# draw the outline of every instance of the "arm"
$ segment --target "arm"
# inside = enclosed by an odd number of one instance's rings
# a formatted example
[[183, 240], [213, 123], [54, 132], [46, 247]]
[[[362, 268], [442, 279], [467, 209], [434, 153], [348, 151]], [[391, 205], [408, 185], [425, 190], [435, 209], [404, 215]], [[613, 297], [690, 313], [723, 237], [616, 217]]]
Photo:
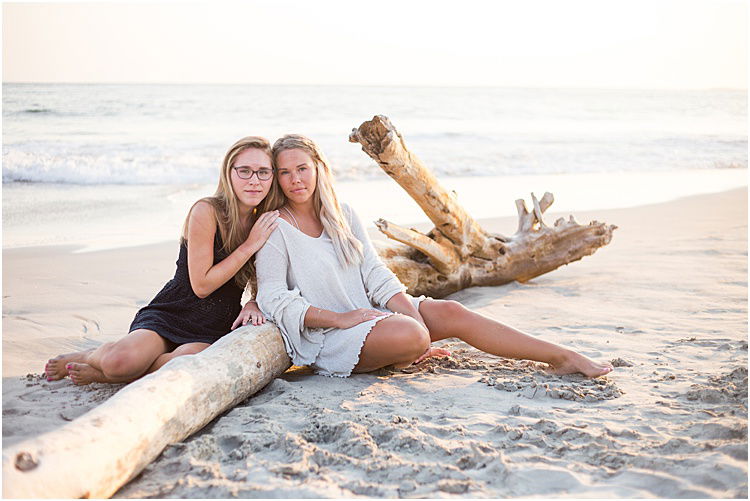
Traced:
[[256, 298], [261, 311], [291, 337], [298, 337], [304, 329], [304, 320], [305, 314], [310, 305], [302, 296], [298, 288], [290, 288], [287, 282], [287, 276], [289, 265], [286, 247], [282, 239], [271, 238], [267, 243], [257, 254], [255, 264], [258, 283]]
[[[353, 234], [363, 244], [363, 260], [359, 267], [367, 295], [372, 304], [388, 308], [394, 311], [403, 312], [389, 307], [389, 301], [398, 294], [402, 295], [404, 301], [408, 302], [408, 298], [403, 294], [407, 289], [398, 279], [392, 271], [383, 264], [376, 252], [357, 214], [348, 205], [343, 206], [344, 213], [349, 219], [351, 229]], [[395, 306], [400, 307], [400, 302], [396, 301]]]
[[315, 328], [324, 328], [333, 327], [343, 329], [349, 328], [369, 320], [385, 315], [386, 313], [373, 309], [363, 308], [343, 313], [339, 313], [312, 306], [306, 312], [304, 322], [305, 326]]
[[360, 268], [370, 302], [385, 307], [393, 312], [400, 313], [413, 318], [428, 330], [422, 317], [405, 293], [406, 287], [402, 284], [391, 270], [386, 267], [377, 254], [368, 235], [356, 213], [349, 206], [344, 206], [344, 211], [349, 217], [351, 228], [354, 235], [362, 242], [364, 258]]
[[271, 212], [263, 214], [256, 222], [246, 240], [228, 256], [217, 264], [213, 264], [214, 257], [213, 253], [216, 228], [215, 210], [211, 205], [205, 202], [199, 202], [194, 205], [189, 215], [187, 236], [188, 256], [188, 267], [191, 286], [197, 297], [205, 298], [232, 278], [263, 244], [276, 226], [277, 213]]
[[291, 290], [287, 280], [289, 261], [286, 247], [281, 237], [272, 237], [256, 257], [256, 267], [258, 279], [258, 291], [257, 298], [260, 309], [289, 334], [291, 330], [301, 335], [305, 328], [348, 328], [368, 320], [384, 315], [384, 313], [374, 309], [360, 309], [342, 313], [327, 310], [311, 305], [294, 286]]
[[[312, 306], [308, 308], [304, 318], [304, 326], [311, 328], [327, 328], [331, 327], [342, 328], [347, 328], [358, 324], [364, 321], [376, 318], [385, 315], [385, 313], [372, 309], [359, 309], [344, 313], [339, 313]], [[255, 300], [250, 300], [245, 305], [231, 327], [232, 329], [246, 325], [250, 322], [254, 325], [260, 325], [264, 323], [266, 319]]]
[[386, 307], [393, 312], [400, 313], [413, 318], [423, 326], [427, 330], [428, 330], [425, 322], [418, 310], [413, 305], [405, 293], [400, 292], [390, 298], [386, 304]]

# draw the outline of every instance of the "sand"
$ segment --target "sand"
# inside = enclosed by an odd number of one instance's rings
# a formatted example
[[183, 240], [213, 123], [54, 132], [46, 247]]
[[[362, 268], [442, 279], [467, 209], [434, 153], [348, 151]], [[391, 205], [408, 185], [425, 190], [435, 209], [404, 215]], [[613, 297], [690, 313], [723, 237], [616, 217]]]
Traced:
[[[317, 377], [304, 367], [294, 369], [216, 420], [195, 436], [168, 447], [156, 461], [117, 493], [116, 497], [502, 497], [515, 496], [588, 497], [747, 497], [747, 188], [635, 208], [574, 213], [578, 221], [603, 220], [619, 226], [612, 243], [592, 256], [524, 284], [466, 289], [450, 297], [468, 306], [545, 339], [617, 365], [613, 374], [595, 380], [547, 375], [542, 364], [493, 358], [453, 339], [440, 343], [454, 352], [451, 357], [398, 371], [386, 370], [344, 379]], [[115, 393], [122, 386], [100, 385], [78, 388], [68, 380], [48, 383], [39, 377], [46, 358], [63, 351], [86, 348], [121, 336], [134, 314], [172, 274], [178, 246], [174, 243], [80, 254], [59, 246], [6, 250], [3, 259], [3, 445], [59, 427]], [[485, 228], [508, 234], [515, 230], [515, 217], [481, 221]]]

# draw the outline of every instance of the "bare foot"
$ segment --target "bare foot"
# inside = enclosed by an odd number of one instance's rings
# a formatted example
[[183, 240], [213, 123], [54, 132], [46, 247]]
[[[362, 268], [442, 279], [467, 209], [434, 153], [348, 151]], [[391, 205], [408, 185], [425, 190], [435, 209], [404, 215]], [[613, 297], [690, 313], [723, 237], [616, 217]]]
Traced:
[[553, 364], [549, 364], [553, 367], [552, 374], [561, 375], [577, 373], [581, 373], [585, 376], [591, 378], [599, 377], [608, 374], [613, 370], [613, 366], [609, 363], [601, 364], [595, 362], [580, 354], [570, 351], [561, 363]]
[[89, 354], [94, 350], [92, 349], [71, 353], [59, 355], [58, 356], [48, 360], [44, 371], [48, 382], [49, 381], [56, 381], [61, 379], [68, 375], [67, 364], [74, 362], [77, 363], [85, 363]]
[[434, 357], [443, 357], [450, 356], [451, 353], [447, 350], [440, 348], [436, 348], [430, 347], [416, 360], [412, 364], [417, 364], [429, 358]]
[[68, 363], [66, 368], [71, 379], [76, 385], [86, 385], [95, 382], [107, 382], [106, 378], [102, 372], [85, 363]]

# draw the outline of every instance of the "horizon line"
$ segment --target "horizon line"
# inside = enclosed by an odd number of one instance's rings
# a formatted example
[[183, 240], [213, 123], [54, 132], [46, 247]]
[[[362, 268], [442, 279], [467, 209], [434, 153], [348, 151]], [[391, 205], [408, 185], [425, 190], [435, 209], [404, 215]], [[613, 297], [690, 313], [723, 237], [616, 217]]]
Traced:
[[247, 86], [270, 87], [384, 87], [445, 88], [492, 88], [515, 89], [547, 89], [570, 90], [632, 90], [647, 91], [651, 90], [704, 91], [747, 91], [748, 87], [712, 86], [702, 87], [698, 86], [692, 87], [621, 86], [569, 85], [531, 85], [509, 84], [477, 84], [473, 85], [465, 84], [373, 84], [351, 83], [276, 83], [230, 82], [199, 82], [115, 81], [22, 81], [2, 81], [1, 85], [140, 85], [187, 86], [193, 85], [218, 86]]

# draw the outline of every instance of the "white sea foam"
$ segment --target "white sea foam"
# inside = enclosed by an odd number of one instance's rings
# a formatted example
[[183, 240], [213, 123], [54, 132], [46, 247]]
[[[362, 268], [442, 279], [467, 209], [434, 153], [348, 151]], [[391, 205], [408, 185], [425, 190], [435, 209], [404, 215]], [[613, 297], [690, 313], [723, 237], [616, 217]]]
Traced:
[[75, 151], [70, 148], [62, 152], [43, 151], [40, 147], [38, 151], [23, 151], [19, 149], [3, 152], [3, 182], [52, 183], [97, 185], [104, 184], [172, 184], [176, 185], [211, 182], [216, 179], [219, 168], [218, 162], [202, 152], [188, 154], [154, 152], [144, 153], [123, 148], [116, 152], [95, 152]]

